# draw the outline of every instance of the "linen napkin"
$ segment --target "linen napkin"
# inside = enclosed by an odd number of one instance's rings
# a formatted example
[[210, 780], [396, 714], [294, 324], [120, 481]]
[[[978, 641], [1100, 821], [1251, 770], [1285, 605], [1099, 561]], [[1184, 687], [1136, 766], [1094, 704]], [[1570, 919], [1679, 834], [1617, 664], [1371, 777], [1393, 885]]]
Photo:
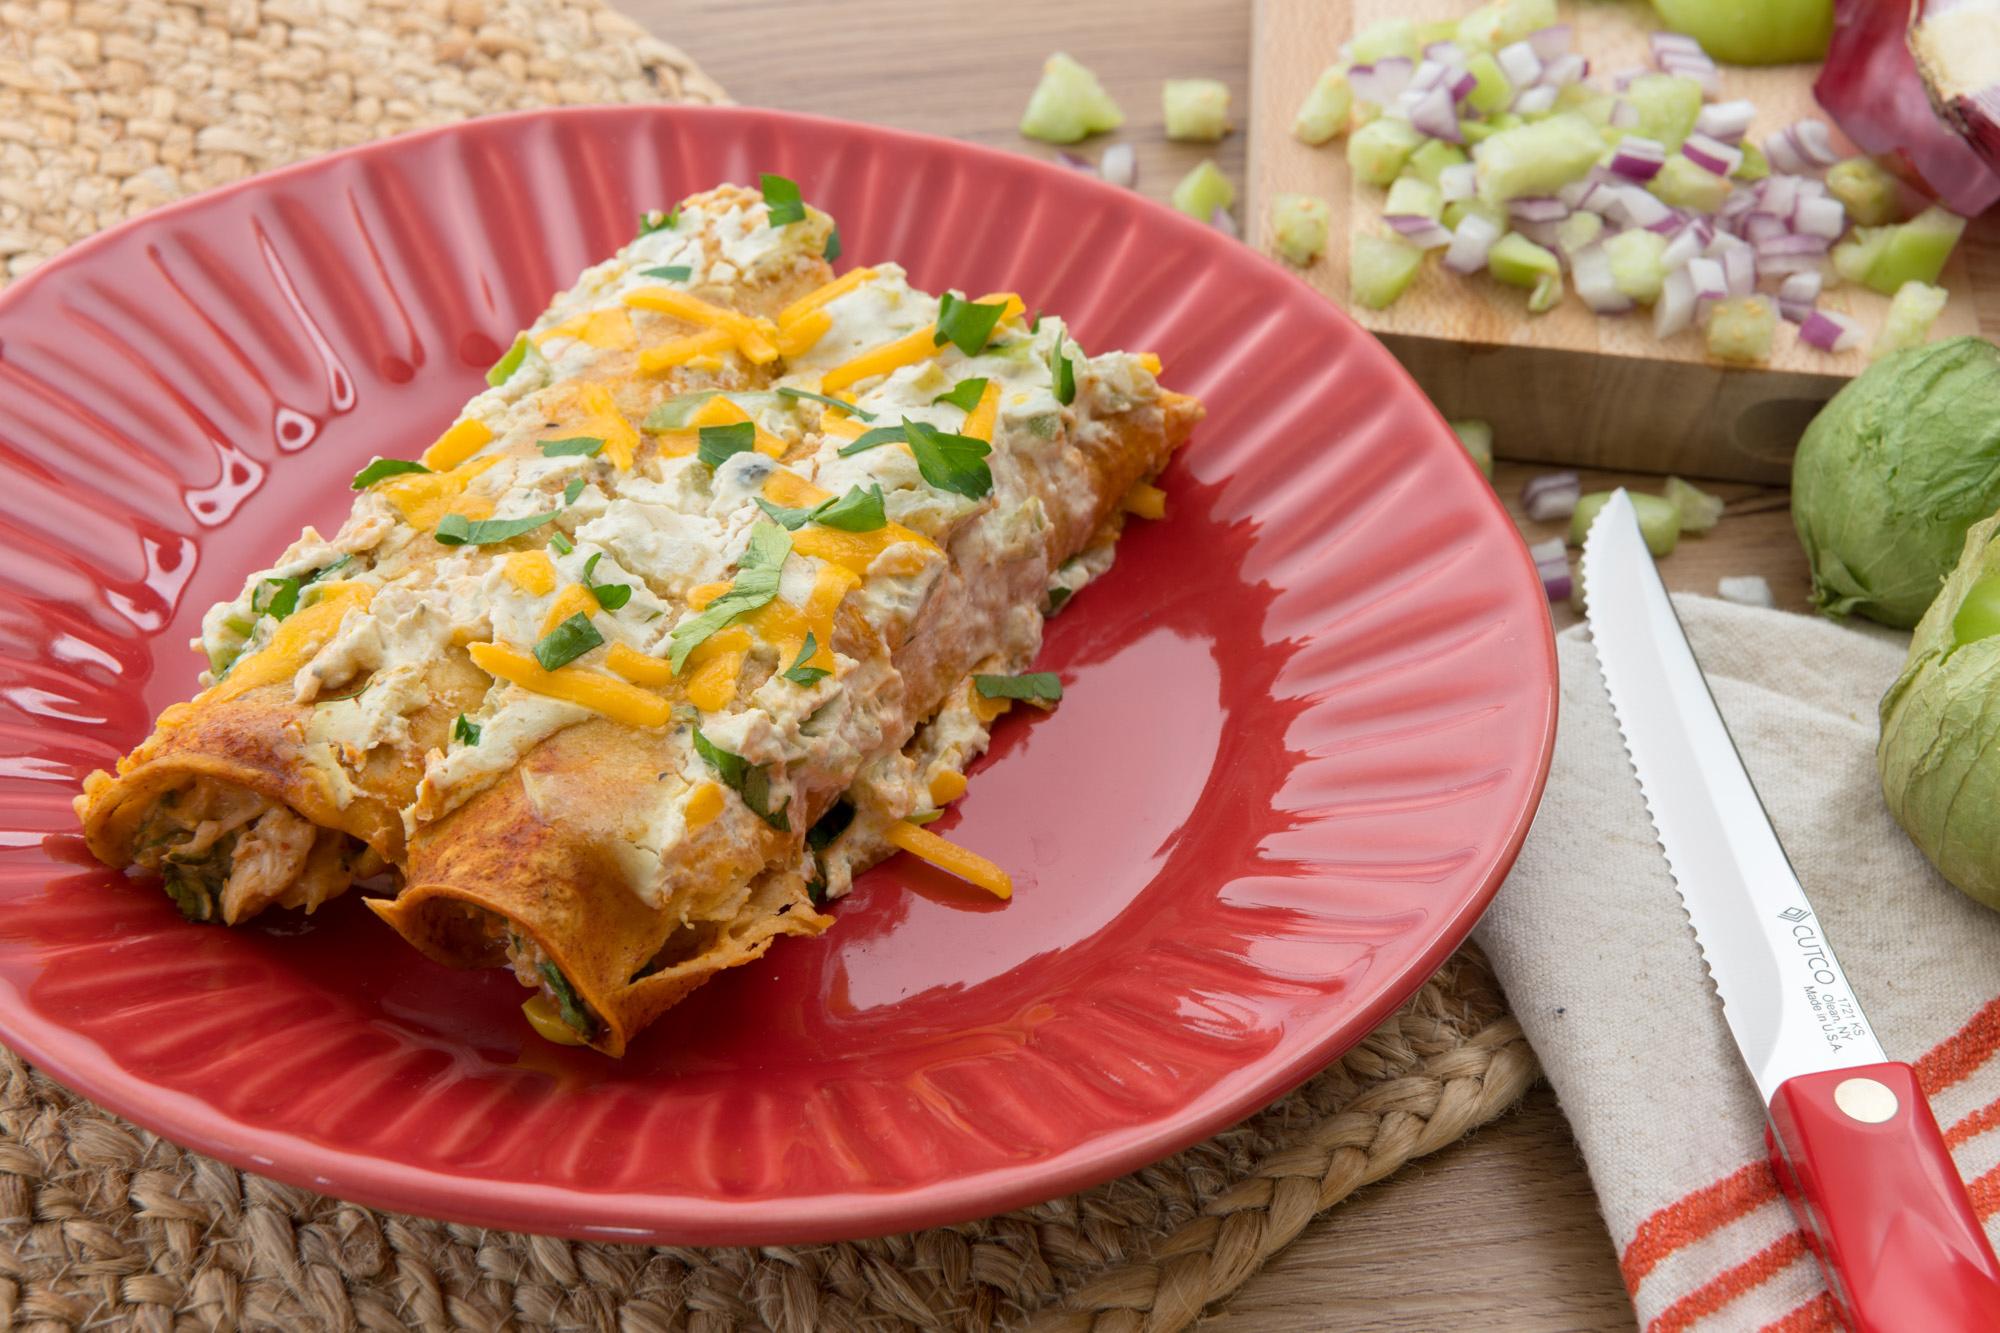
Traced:
[[[1642, 1328], [1651, 1333], [1690, 1329], [1781, 1329], [1791, 1333], [1835, 1327], [1830, 1298], [1764, 1157], [1762, 1104], [1731, 1039], [1624, 752], [1587, 633], [1581, 626], [1558, 635], [1562, 712], [1547, 794], [1518, 862], [1477, 932], [1580, 1142]], [[1966, 898], [1936, 874], [1883, 807], [1874, 762], [1877, 700], [1901, 669], [1907, 638], [1703, 598], [1678, 597], [1675, 604], [1726, 721], [1819, 918], [1890, 1057], [1913, 1064], [1989, 1234], [2000, 1241], [2000, 1060], [2000, 915]]]

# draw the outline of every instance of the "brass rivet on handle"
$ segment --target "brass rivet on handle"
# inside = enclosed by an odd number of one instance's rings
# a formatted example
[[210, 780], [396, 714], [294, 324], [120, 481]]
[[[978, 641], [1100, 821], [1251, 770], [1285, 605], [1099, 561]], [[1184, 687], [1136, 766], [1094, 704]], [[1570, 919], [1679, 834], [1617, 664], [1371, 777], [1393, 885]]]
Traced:
[[1886, 1122], [1896, 1114], [1899, 1106], [1895, 1093], [1879, 1081], [1866, 1077], [1855, 1077], [1841, 1081], [1834, 1090], [1834, 1101], [1839, 1110], [1850, 1118], [1862, 1123], [1875, 1124]]

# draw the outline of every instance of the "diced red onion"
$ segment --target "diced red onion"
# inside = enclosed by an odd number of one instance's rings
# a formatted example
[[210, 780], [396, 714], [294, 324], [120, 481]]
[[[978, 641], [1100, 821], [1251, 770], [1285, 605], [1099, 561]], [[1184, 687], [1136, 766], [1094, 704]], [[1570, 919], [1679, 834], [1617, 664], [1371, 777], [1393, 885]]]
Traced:
[[1524, 116], [1538, 115], [1553, 109], [1560, 91], [1553, 86], [1541, 85], [1528, 88], [1514, 98], [1511, 109], [1518, 114]]
[[1539, 58], [1545, 63], [1552, 62], [1571, 51], [1573, 34], [1569, 24], [1556, 24], [1530, 33], [1526, 40]]
[[1424, 93], [1409, 109], [1409, 121], [1414, 128], [1432, 137], [1455, 143], [1463, 142], [1463, 135], [1460, 128], [1454, 98], [1448, 88], [1439, 85]]
[[1675, 216], [1674, 210], [1655, 196], [1638, 186], [1624, 186], [1619, 193], [1618, 212], [1629, 226], [1650, 227]]
[[1478, 87], [1477, 77], [1462, 67], [1454, 67], [1453, 73], [1448, 85], [1455, 101], [1462, 101]]
[[1509, 205], [1509, 213], [1515, 219], [1528, 222], [1558, 222], [1570, 215], [1572, 209], [1558, 198], [1543, 196], [1515, 198]]
[[1640, 115], [1637, 106], [1624, 98], [1619, 98], [1614, 101], [1609, 113], [1608, 122], [1611, 127], [1623, 130], [1635, 129], [1640, 122]]
[[1800, 324], [1799, 335], [1801, 340], [1825, 351], [1838, 352], [1848, 350], [1861, 342], [1861, 327], [1847, 316], [1831, 312], [1815, 310]]
[[1799, 233], [1831, 240], [1837, 239], [1847, 227], [1844, 206], [1836, 199], [1812, 196], [1800, 200], [1793, 216], [1793, 225]]
[[1690, 227], [1683, 230], [1670, 241], [1659, 261], [1663, 272], [1680, 268], [1689, 260], [1700, 254], [1703, 247], [1695, 229]]
[[1756, 241], [1755, 250], [1759, 258], [1786, 256], [1823, 256], [1827, 251], [1830, 242], [1825, 237], [1803, 234], [1782, 234]]
[[1780, 284], [1779, 297], [1783, 300], [1810, 304], [1816, 301], [1821, 293], [1823, 284], [1823, 275], [1816, 271], [1809, 274], [1805, 273], [1790, 275]]
[[1441, 248], [1450, 245], [1454, 235], [1440, 223], [1429, 218], [1393, 217], [1386, 219], [1409, 242], [1425, 250]]
[[1742, 99], [1705, 105], [1697, 117], [1695, 128], [1697, 132], [1730, 143], [1737, 143], [1744, 137], [1755, 118], [1756, 110], [1755, 103]]
[[1424, 47], [1422, 53], [1426, 58], [1448, 64], [1463, 65], [1466, 59], [1465, 51], [1454, 42], [1449, 40], [1430, 43]]
[[1789, 175], [1770, 176], [1758, 185], [1756, 192], [1757, 203], [1752, 213], [1788, 220], [1795, 209], [1799, 197], [1797, 177]]
[[1726, 250], [1720, 257], [1723, 268], [1726, 286], [1731, 297], [1738, 298], [1750, 295], [1755, 290], [1757, 278], [1757, 265], [1752, 253], [1747, 247], [1737, 246]]
[[1600, 315], [1619, 313], [1632, 309], [1634, 303], [1616, 286], [1608, 254], [1601, 245], [1591, 245], [1579, 250], [1571, 258], [1572, 279], [1579, 296], [1592, 311]]
[[[1566, 541], [1558, 535], [1529, 545], [1528, 550], [1531, 560], [1539, 567], [1562, 561], [1567, 566]], [[1531, 478], [1524, 484], [1522, 498], [1524, 503], [1538, 489], [1567, 478], [1570, 484], [1581, 484], [1575, 473], [1549, 473]]]
[[1439, 171], [1438, 186], [1442, 199], [1446, 202], [1454, 202], [1472, 198], [1476, 192], [1476, 165], [1469, 162], [1445, 167]]
[[1570, 601], [1574, 593], [1573, 577], [1566, 573], [1558, 577], [1544, 571], [1541, 576], [1545, 592], [1551, 602], [1559, 604]]
[[1639, 67], [1619, 71], [1612, 77], [1616, 90], [1622, 92], [1626, 90], [1634, 80], [1649, 75], [1655, 71], [1649, 68]]
[[1830, 131], [1824, 123], [1814, 119], [1807, 119], [1799, 122], [1793, 129], [1794, 139], [1801, 153], [1813, 166], [1821, 168], [1832, 166], [1841, 161], [1841, 156], [1833, 144]]
[[[1541, 522], [1570, 517], [1580, 497], [1580, 479], [1577, 473], [1567, 471], [1539, 475], [1528, 480], [1524, 485], [1521, 496], [1523, 506], [1530, 520]], [[1568, 574], [1567, 557], [1562, 538], [1554, 538], [1530, 547], [1530, 553], [1539, 568], [1557, 567], [1564, 576]]]
[[1058, 151], [1057, 158], [1060, 164], [1076, 172], [1094, 176], [1098, 175], [1098, 169], [1084, 157], [1067, 151]]
[[1677, 52], [1705, 57], [1705, 52], [1697, 39], [1686, 34], [1664, 31], [1649, 33], [1649, 45], [1656, 58], [1671, 52]]
[[1762, 255], [1758, 259], [1759, 270], [1762, 275], [1769, 277], [1821, 272], [1821, 257], [1809, 255]]
[[1610, 171], [1627, 179], [1642, 182], [1651, 180], [1662, 168], [1666, 155], [1664, 145], [1654, 140], [1640, 136], [1632, 135], [1624, 138], [1616, 148], [1609, 164]]
[[1525, 41], [1519, 41], [1502, 48], [1497, 54], [1495, 59], [1513, 87], [1517, 89], [1526, 89], [1537, 83], [1542, 75], [1543, 63], [1531, 45]]
[[1742, 235], [1753, 243], [1760, 244], [1771, 239], [1791, 235], [1787, 223], [1778, 218], [1760, 214], [1753, 214], [1745, 220], [1740, 230]]
[[1741, 218], [1747, 215], [1758, 206], [1758, 197], [1752, 190], [1738, 188], [1732, 191], [1725, 199], [1719, 211], [1722, 218], [1726, 220]]
[[1513, 229], [1545, 249], [1559, 250], [1559, 222], [1547, 221], [1528, 221], [1516, 220]]
[[1695, 300], [1701, 301], [1726, 299], [1729, 294], [1727, 283], [1722, 266], [1718, 260], [1706, 257], [1698, 257], [1689, 261], [1685, 270], [1693, 286]]
[[1617, 213], [1622, 202], [1623, 187], [1605, 183], [1596, 183], [1584, 192], [1574, 207], [1579, 211], [1587, 211], [1610, 217]]
[[1653, 307], [1655, 339], [1664, 340], [1690, 327], [1693, 321], [1696, 303], [1694, 282], [1686, 267], [1668, 273], [1662, 284], [1662, 290]]
[[1689, 227], [1689, 222], [1686, 216], [1678, 210], [1670, 208], [1667, 215], [1649, 224], [1646, 229], [1669, 237], [1675, 236]]
[[1212, 211], [1209, 224], [1216, 230], [1233, 239], [1240, 239], [1241, 233], [1238, 224], [1225, 206], [1217, 205]]
[[1446, 82], [1449, 71], [1445, 63], [1426, 57], [1418, 63], [1409, 83], [1400, 99], [1407, 104], [1411, 94], [1427, 91]]
[[1450, 241], [1450, 245], [1443, 259], [1444, 266], [1462, 274], [1476, 273], [1485, 267], [1490, 249], [1500, 239], [1501, 231], [1495, 224], [1476, 214], [1468, 214], [1460, 222]]
[[1542, 77], [1544, 84], [1560, 87], [1581, 82], [1589, 72], [1589, 62], [1583, 55], [1570, 53], [1558, 57], [1546, 64]]
[[1665, 72], [1678, 77], [1691, 79], [1700, 85], [1705, 96], [1714, 96], [1720, 94], [1721, 86], [1719, 72], [1713, 61], [1704, 56], [1692, 56], [1674, 52], [1669, 52], [1660, 57], [1659, 64]]
[[1348, 79], [1353, 95], [1361, 101], [1382, 107], [1393, 105], [1401, 93], [1409, 84], [1414, 70], [1414, 62], [1402, 57], [1385, 57], [1371, 65], [1356, 66], [1349, 70]]
[[1799, 147], [1793, 129], [1789, 128], [1765, 139], [1762, 150], [1774, 172], [1794, 175], [1802, 174], [1811, 170], [1811, 165]]
[[1681, 149], [1682, 154], [1697, 165], [1717, 176], [1728, 177], [1741, 166], [1743, 159], [1741, 151], [1707, 135], [1697, 133], [1689, 136], [1684, 142]]
[[1717, 233], [1715, 225], [1706, 217], [1698, 215], [1692, 221], [1691, 226], [1698, 238], [1704, 246], [1708, 245], [1714, 238]]
[[1109, 184], [1131, 189], [1136, 183], [1136, 151], [1131, 143], [1116, 143], [1105, 149], [1099, 164], [1099, 173]]

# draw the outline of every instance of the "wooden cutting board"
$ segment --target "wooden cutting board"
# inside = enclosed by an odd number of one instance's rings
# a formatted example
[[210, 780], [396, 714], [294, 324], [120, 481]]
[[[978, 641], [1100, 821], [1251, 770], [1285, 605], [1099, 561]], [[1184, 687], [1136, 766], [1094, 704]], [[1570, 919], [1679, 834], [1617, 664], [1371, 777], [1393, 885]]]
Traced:
[[[1479, 417], [1494, 425], [1497, 451], [1513, 458], [1764, 482], [1784, 482], [1797, 438], [1820, 405], [1869, 362], [1865, 348], [1835, 356], [1798, 341], [1794, 326], [1781, 323], [1773, 359], [1766, 367], [1734, 368], [1709, 359], [1698, 328], [1664, 342], [1654, 339], [1648, 312], [1597, 318], [1572, 294], [1545, 316], [1527, 314], [1525, 290], [1444, 270], [1434, 254], [1405, 295], [1385, 311], [1369, 311], [1348, 300], [1348, 265], [1353, 236], [1387, 229], [1379, 220], [1384, 191], [1352, 181], [1343, 140], [1309, 148], [1289, 133], [1293, 117], [1315, 78], [1356, 30], [1388, 16], [1428, 21], [1460, 16], [1473, 6], [1465, 0], [1258, 0], [1254, 18], [1246, 231], [1255, 244], [1269, 248], [1268, 201], [1281, 192], [1325, 197], [1334, 210], [1330, 252], [1300, 274], [1385, 341], [1448, 417]], [[1980, 332], [2000, 338], [2000, 209], [1971, 227], [1943, 278], [1953, 295], [1934, 337]], [[1600, 87], [1617, 71], [1650, 66], [1647, 33], [1660, 26], [1643, 0], [1585, 0], [1560, 6]], [[1751, 99], [1760, 111], [1749, 137], [1755, 142], [1805, 116], [1827, 120], [1811, 95], [1816, 64], [1754, 69], [1724, 66], [1722, 97]], [[1889, 299], [1847, 283], [1830, 288], [1821, 305], [1859, 318], [1871, 343]], [[1843, 152], [1854, 147], [1835, 132]]]

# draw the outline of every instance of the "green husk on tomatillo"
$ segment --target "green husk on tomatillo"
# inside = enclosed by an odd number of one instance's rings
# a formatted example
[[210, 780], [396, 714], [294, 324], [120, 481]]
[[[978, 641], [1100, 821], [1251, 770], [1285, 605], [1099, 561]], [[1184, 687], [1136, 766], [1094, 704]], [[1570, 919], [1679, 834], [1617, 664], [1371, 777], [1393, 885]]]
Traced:
[[1988, 906], [2000, 907], [2000, 794], [2000, 644], [2000, 514], [1975, 524], [1966, 535], [1961, 558], [1917, 627], [1903, 672], [1881, 701], [1877, 763], [1886, 805], [1915, 843], [1951, 883]]
[[1980, 338], [1968, 336], [1905, 350], [1878, 361], [1841, 390], [1807, 428], [1794, 461], [1792, 507], [1795, 526], [1811, 567], [1813, 604], [1836, 618], [1856, 613], [1898, 628], [1914, 626], [1929, 607], [1963, 547], [1968, 528], [2000, 509], [2000, 350]]

